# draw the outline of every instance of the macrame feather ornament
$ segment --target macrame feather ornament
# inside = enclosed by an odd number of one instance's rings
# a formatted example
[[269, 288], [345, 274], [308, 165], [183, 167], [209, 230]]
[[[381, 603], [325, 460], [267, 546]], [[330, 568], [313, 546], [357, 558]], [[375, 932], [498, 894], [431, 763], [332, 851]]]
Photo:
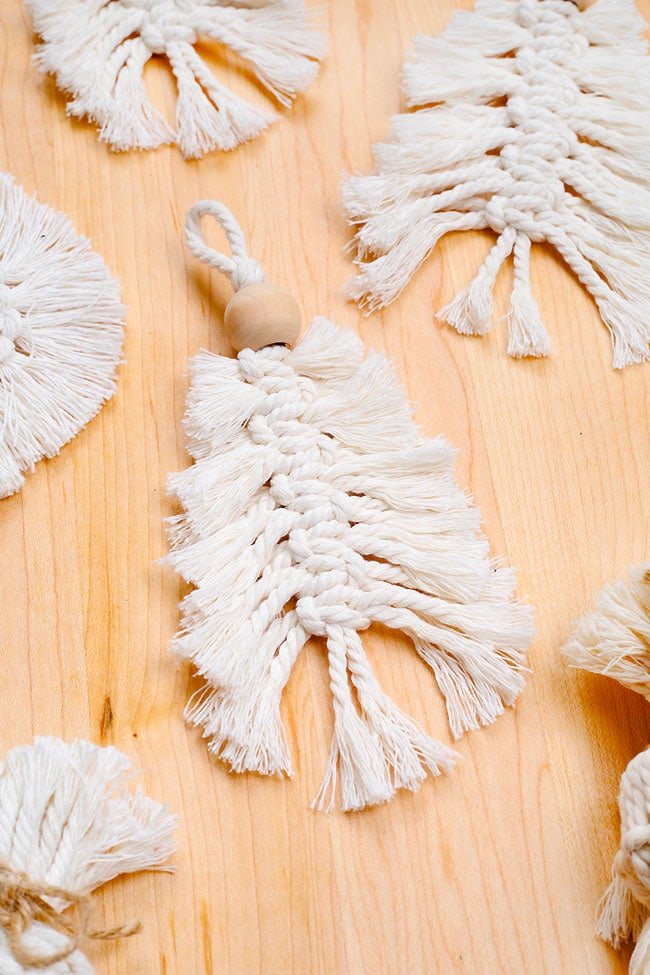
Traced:
[[91, 892], [121, 874], [162, 868], [173, 851], [175, 819], [164, 806], [127, 787], [132, 774], [127, 757], [112, 747], [101, 748], [80, 739], [69, 744], [49, 737], [35, 739], [34, 744], [13, 749], [0, 766], [0, 972], [4, 975], [32, 975], [37, 971], [52, 975], [91, 975], [94, 970], [83, 952], [92, 940], [113, 940], [138, 933], [139, 922], [108, 930], [95, 930], [92, 917]]
[[[68, 114], [96, 122], [100, 136], [116, 150], [149, 149], [174, 141], [187, 159], [200, 156], [213, 149], [229, 150], [257, 135], [277, 117], [273, 111], [252, 106], [217, 79], [195, 47], [199, 42], [214, 41], [245, 61], [262, 87], [285, 107], [314, 79], [325, 50], [323, 36], [312, 28], [303, 0], [26, 0], [36, 31], [42, 40], [35, 57], [41, 69], [54, 75], [60, 88], [71, 95], [67, 108]], [[145, 64], [156, 54], [168, 60], [177, 85], [176, 126], [172, 128], [154, 106], [147, 93], [143, 75]]]
[[30, 471], [41, 458], [52, 457], [91, 420], [115, 390], [115, 371], [121, 355], [124, 310], [120, 300], [119, 283], [111, 277], [102, 259], [92, 251], [88, 239], [78, 236], [67, 217], [30, 197], [5, 174], [0, 174], [0, 497], [11, 495], [23, 485], [25, 471]]
[[[405, 632], [433, 672], [446, 701], [453, 736], [492, 722], [522, 689], [524, 654], [532, 633], [530, 609], [513, 600], [514, 573], [488, 557], [488, 545], [479, 528], [479, 514], [455, 482], [452, 447], [443, 439], [426, 440], [414, 426], [407, 401], [388, 362], [379, 354], [366, 355], [355, 334], [318, 317], [299, 343], [300, 315], [295, 299], [266, 281], [261, 266], [248, 255], [241, 229], [225, 206], [205, 200], [188, 212], [187, 243], [196, 257], [228, 276], [236, 292], [225, 310], [225, 327], [238, 354], [236, 360], [202, 351], [193, 361], [185, 424], [194, 465], [170, 479], [184, 510], [171, 524], [172, 564], [195, 589], [184, 599], [176, 652], [192, 662], [205, 684], [188, 704], [186, 715], [209, 739], [211, 751], [238, 772], [293, 774], [280, 712], [281, 698], [297, 656], [312, 635], [325, 640], [334, 713], [334, 733], [326, 774], [313, 806], [331, 810], [339, 781], [342, 808], [350, 811], [389, 800], [398, 788], [416, 789], [428, 771], [436, 775], [452, 766], [455, 753], [426, 735], [380, 688], [359, 635], [375, 622]], [[207, 214], [217, 219], [227, 234], [233, 257], [216, 252], [202, 241], [199, 221]]]
[[[629, 967], [630, 975], [648, 975], [650, 971], [650, 750], [645, 750], [630, 761], [622, 777], [619, 796], [621, 835], [620, 847], [613, 864], [611, 883], [600, 904], [596, 934], [616, 948], [631, 939], [637, 943]], [[650, 700], [650, 562], [630, 569], [630, 578], [605, 587], [598, 596], [595, 609], [579, 621], [563, 652], [574, 665], [586, 670], [612, 677]]]
[[547, 242], [554, 248], [592, 296], [612, 337], [614, 367], [645, 361], [650, 355], [650, 280], [647, 273], [650, 236], [650, 68], [644, 24], [631, 0], [598, 0], [583, 10], [568, 0], [477, 0], [475, 12], [457, 12], [440, 38], [418, 36], [402, 77], [406, 104], [415, 111], [393, 118], [389, 143], [374, 146], [375, 174], [348, 178], [342, 195], [350, 219], [357, 227], [359, 275], [348, 282], [348, 295], [372, 309], [391, 303], [445, 233], [490, 228], [498, 238], [475, 278], [438, 316], [464, 334], [485, 334], [492, 328], [492, 290], [500, 267], [512, 254], [514, 275], [509, 322], [508, 352], [514, 356], [547, 356], [551, 345], [531, 290], [529, 274], [531, 243]]

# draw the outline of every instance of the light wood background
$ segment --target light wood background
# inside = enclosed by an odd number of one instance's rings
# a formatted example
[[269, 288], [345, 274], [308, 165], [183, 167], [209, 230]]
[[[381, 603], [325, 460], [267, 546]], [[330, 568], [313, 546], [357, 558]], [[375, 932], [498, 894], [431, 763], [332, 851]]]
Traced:
[[[593, 917], [617, 843], [616, 784], [625, 764], [650, 739], [649, 707], [611, 682], [570, 672], [558, 654], [573, 619], [586, 610], [598, 588], [650, 554], [650, 364], [618, 373], [611, 370], [609, 340], [591, 302], [551, 252], [535, 248], [533, 285], [554, 343], [551, 359], [518, 363], [506, 357], [504, 326], [482, 341], [463, 338], [433, 320], [433, 314], [475, 271], [489, 237], [463, 235], [445, 240], [394, 307], [365, 320], [340, 294], [351, 265], [342, 250], [349, 237], [337, 196], [341, 171], [369, 170], [371, 143], [385, 136], [388, 116], [399, 109], [399, 67], [413, 34], [441, 30], [457, 0], [329, 0], [330, 55], [314, 87], [265, 136], [233, 153], [185, 164], [176, 148], [117, 156], [97, 141], [94, 127], [65, 118], [63, 97], [30, 64], [33, 36], [20, 0], [0, 3], [0, 165], [43, 200], [68, 213], [121, 278], [129, 322], [117, 396], [55, 461], [40, 464], [19, 495], [0, 503], [0, 636], [3, 671], [0, 736], [3, 751], [42, 732], [114, 743], [143, 769], [146, 789], [180, 814], [176, 876], [146, 875], [115, 882], [98, 895], [98, 913], [110, 924], [138, 916], [146, 933], [121, 945], [92, 949], [99, 973], [150, 975], [461, 975], [594, 975], [624, 971], [627, 961], [593, 939]], [[427, 434], [442, 432], [460, 448], [459, 479], [475, 493], [494, 549], [518, 568], [519, 589], [536, 607], [538, 634], [530, 655], [532, 674], [515, 711], [460, 743], [462, 761], [454, 773], [365, 814], [318, 816], [307, 809], [324, 767], [332, 724], [322, 646], [309, 646], [296, 667], [285, 702], [298, 775], [291, 783], [228, 775], [180, 718], [192, 677], [166, 651], [178, 620], [179, 580], [155, 561], [164, 555], [165, 477], [186, 464], [181, 426], [189, 356], [202, 347], [226, 351], [220, 315], [227, 285], [198, 271], [185, 252], [180, 232], [187, 207], [200, 197], [220, 197], [237, 213], [270, 277], [295, 290], [308, 317], [325, 312], [392, 356]], [[432, 676], [401, 638], [371, 637], [373, 661], [388, 692], [433, 732], [449, 741]], [[161, 64], [148, 73], [158, 104], [173, 105], [173, 85]], [[230, 61], [225, 72], [238, 89], [251, 87]]]

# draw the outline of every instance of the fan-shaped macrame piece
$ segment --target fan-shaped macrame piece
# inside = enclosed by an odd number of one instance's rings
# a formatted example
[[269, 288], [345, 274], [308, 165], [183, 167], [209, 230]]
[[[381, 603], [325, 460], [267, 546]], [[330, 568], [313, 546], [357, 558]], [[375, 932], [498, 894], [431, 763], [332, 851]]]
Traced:
[[616, 582], [603, 588], [597, 598], [595, 609], [578, 621], [571, 638], [564, 648], [563, 653], [576, 667], [611, 677], [641, 694], [650, 701], [650, 562], [630, 569], [630, 580]]
[[329, 763], [315, 806], [331, 809], [339, 776], [342, 807], [348, 811], [388, 800], [398, 788], [416, 789], [428, 771], [436, 775], [452, 766], [455, 753], [426, 735], [380, 688], [359, 635], [374, 622], [405, 632], [444, 692], [453, 736], [493, 721], [517, 696], [523, 684], [524, 651], [532, 636], [530, 609], [513, 600], [514, 573], [488, 558], [488, 545], [479, 528], [479, 514], [455, 482], [452, 449], [444, 439], [427, 440], [420, 435], [389, 363], [380, 355], [364, 356], [363, 344], [352, 334], [318, 318], [294, 351], [276, 345], [257, 352], [245, 348], [235, 360], [203, 352], [194, 359], [186, 422], [194, 465], [170, 480], [185, 512], [173, 520], [171, 563], [195, 588], [183, 603], [183, 626], [175, 650], [193, 663], [206, 683], [186, 708], [189, 720], [202, 728], [212, 751], [237, 771], [291, 774], [291, 762], [280, 716], [280, 699], [298, 654], [312, 635], [326, 640], [335, 727]]
[[[26, 0], [42, 42], [37, 51], [38, 66], [54, 75], [60, 88], [72, 95], [67, 112], [75, 117], [87, 117], [98, 125], [101, 138], [117, 150], [152, 148], [175, 141], [186, 158], [198, 157], [213, 149], [229, 150], [259, 134], [276, 117], [273, 111], [256, 108], [234, 93], [216, 78], [194, 47], [199, 40], [214, 40], [247, 61], [260, 84], [285, 107], [314, 79], [324, 52], [324, 37], [313, 28], [302, 0], [89, 0]], [[151, 102], [142, 79], [145, 65], [154, 54], [167, 57], [177, 83], [176, 127], [172, 129]]]
[[639, 362], [650, 356], [650, 280], [647, 271], [650, 243], [650, 68], [644, 25], [631, 0], [599, 0], [583, 10], [568, 0], [478, 0], [475, 13], [458, 12], [440, 38], [418, 37], [403, 75], [406, 104], [417, 111], [393, 118], [389, 143], [375, 146], [375, 174], [348, 178], [344, 187], [344, 204], [357, 232], [360, 274], [348, 283], [348, 295], [374, 309], [393, 301], [440, 239], [448, 232], [491, 228], [499, 237], [476, 277], [438, 316], [463, 333], [484, 334], [492, 327], [492, 290], [499, 268], [512, 253], [514, 269], [508, 352], [515, 357], [548, 355], [550, 343], [529, 284], [530, 243], [546, 241], [553, 246], [591, 294], [613, 339], [615, 368]]
[[[81, 739], [69, 744], [54, 738], [36, 738], [33, 745], [13, 749], [0, 767], [0, 971], [5, 975], [33, 975], [37, 971], [52, 975], [92, 975], [93, 968], [75, 942], [94, 935], [76, 927], [65, 906], [80, 899], [78, 923], [89, 920], [82, 910], [90, 892], [121, 874], [162, 868], [174, 849], [175, 819], [163, 805], [128, 789], [132, 774], [127, 757], [112, 747], [101, 748]], [[48, 923], [34, 894], [40, 889], [45, 902], [59, 913], [54, 924]], [[97, 939], [110, 939], [124, 935], [124, 929], [94, 934]], [[39, 965], [22, 959], [23, 953], [42, 959]], [[46, 892], [50, 887], [61, 891], [58, 896]]]
[[121, 355], [123, 313], [117, 280], [112, 279], [102, 259], [91, 250], [89, 241], [77, 235], [67, 217], [31, 198], [6, 175], [0, 173], [0, 497], [11, 495], [23, 485], [25, 471], [31, 470], [39, 459], [53, 456], [90, 421], [115, 390], [115, 371]]

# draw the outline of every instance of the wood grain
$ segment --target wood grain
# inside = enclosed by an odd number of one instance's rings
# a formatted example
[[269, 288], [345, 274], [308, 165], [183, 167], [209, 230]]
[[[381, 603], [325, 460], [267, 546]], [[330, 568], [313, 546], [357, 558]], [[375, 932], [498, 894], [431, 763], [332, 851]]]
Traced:
[[[594, 975], [624, 971], [626, 961], [593, 939], [593, 917], [617, 841], [616, 789], [623, 766], [650, 738], [648, 705], [611, 682], [568, 671], [558, 654], [573, 619], [589, 606], [596, 589], [650, 552], [650, 365], [612, 372], [608, 339], [590, 300], [551, 253], [536, 247], [533, 284], [554, 343], [552, 359], [517, 363], [506, 357], [503, 326], [481, 341], [463, 338], [433, 320], [433, 312], [473, 275], [488, 236], [456, 236], [445, 241], [393, 308], [366, 320], [340, 294], [350, 268], [337, 186], [342, 170], [369, 170], [371, 143], [386, 135], [388, 116], [399, 109], [398, 72], [413, 34], [441, 30], [457, 2], [443, 0], [329, 0], [331, 54], [316, 85], [266, 136], [232, 153], [185, 164], [175, 148], [117, 156], [97, 141], [94, 128], [65, 118], [63, 97], [31, 65], [31, 26], [19, 0], [4, 0], [0, 6], [0, 165], [43, 200], [67, 212], [122, 280], [128, 311], [126, 354], [116, 398], [55, 461], [40, 464], [19, 495], [0, 503], [0, 635], [4, 675], [0, 735], [3, 751], [41, 732], [113, 743], [133, 757], [151, 794], [166, 801], [181, 817], [176, 876], [143, 876], [113, 883], [98, 896], [99, 911], [109, 925], [138, 915], [146, 933], [126, 943], [92, 950], [98, 972], [146, 975], [435, 975]], [[179, 581], [156, 561], [165, 554], [166, 474], [187, 464], [181, 427], [189, 356], [201, 347], [226, 351], [221, 318], [227, 285], [197, 268], [185, 252], [180, 229], [188, 206], [201, 197], [218, 197], [235, 209], [270, 277], [300, 296], [306, 318], [325, 312], [392, 356], [428, 434], [443, 433], [460, 448], [459, 477], [476, 495], [493, 548], [518, 568], [519, 591], [536, 606], [538, 630], [527, 688], [514, 712], [462, 742], [458, 771], [378, 809], [357, 815], [314, 815], [308, 809], [326, 760], [331, 722], [322, 647], [310, 646], [300, 659], [288, 689], [285, 712], [298, 772], [292, 783], [235, 777], [209, 759], [203, 744], [180, 719], [192, 677], [166, 651], [178, 619]], [[378, 632], [371, 637], [373, 661], [388, 692], [444, 741], [449, 739], [432, 678], [403, 640]], [[174, 90], [162, 64], [147, 73], [158, 104], [172, 107]], [[251, 83], [227, 60], [225, 74], [238, 86]]]

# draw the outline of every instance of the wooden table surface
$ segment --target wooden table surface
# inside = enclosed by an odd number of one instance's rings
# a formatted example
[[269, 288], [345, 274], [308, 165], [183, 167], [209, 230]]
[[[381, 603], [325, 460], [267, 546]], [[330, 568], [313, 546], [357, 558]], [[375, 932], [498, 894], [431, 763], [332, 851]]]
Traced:
[[[433, 313], [473, 276], [490, 235], [447, 238], [391, 309], [366, 319], [340, 295], [350, 264], [342, 249], [350, 236], [338, 198], [341, 171], [369, 171], [372, 143], [386, 135], [388, 116], [399, 109], [398, 70], [413, 34], [441, 30], [457, 0], [329, 0], [330, 54], [315, 85], [265, 136], [233, 153], [186, 164], [175, 147], [117, 156], [97, 140], [94, 127], [65, 118], [63, 97], [33, 69], [31, 27], [20, 0], [4, 0], [0, 6], [0, 165], [44, 201], [68, 213], [121, 279], [129, 318], [117, 396], [56, 460], [40, 464], [19, 495], [0, 503], [0, 629], [3, 674], [0, 737], [3, 750], [42, 734], [86, 737], [124, 749], [142, 770], [145, 787], [181, 817], [175, 875], [143, 875], [114, 882], [97, 896], [99, 916], [109, 924], [138, 916], [145, 933], [122, 944], [91, 949], [99, 973], [150, 975], [451, 975], [593, 975], [625, 971], [626, 960], [593, 939], [593, 918], [617, 844], [616, 786], [626, 764], [650, 739], [650, 713], [645, 702], [608, 680], [571, 672], [559, 656], [573, 620], [588, 608], [598, 588], [650, 553], [650, 364], [613, 372], [608, 337], [589, 298], [549, 249], [535, 248], [532, 282], [553, 341], [553, 356], [545, 361], [514, 361], [505, 356], [505, 327], [480, 340], [466, 339], [433, 320]], [[393, 358], [427, 434], [444, 433], [459, 449], [459, 479], [475, 493], [494, 552], [505, 555], [518, 571], [518, 591], [535, 605], [538, 633], [530, 655], [532, 674], [515, 710], [459, 743], [462, 760], [454, 773], [366, 813], [319, 815], [308, 811], [325, 766], [332, 723], [322, 646], [310, 643], [294, 670], [284, 705], [298, 774], [288, 782], [234, 776], [209, 758], [204, 743], [181, 719], [192, 676], [167, 651], [178, 621], [179, 579], [157, 561], [165, 554], [166, 474], [187, 465], [182, 428], [188, 357], [202, 347], [226, 352], [221, 311], [228, 286], [215, 274], [210, 289], [185, 251], [180, 229], [188, 206], [201, 197], [221, 198], [237, 213], [269, 275], [300, 295], [306, 318], [324, 312]], [[387, 691], [443, 741], [450, 740], [432, 676], [402, 638], [371, 636], [372, 660]], [[147, 74], [158, 104], [173, 106], [173, 85], [162, 64]], [[248, 87], [232, 62], [224, 70], [237, 89]], [[504, 312], [508, 273], [503, 275], [497, 303]]]

